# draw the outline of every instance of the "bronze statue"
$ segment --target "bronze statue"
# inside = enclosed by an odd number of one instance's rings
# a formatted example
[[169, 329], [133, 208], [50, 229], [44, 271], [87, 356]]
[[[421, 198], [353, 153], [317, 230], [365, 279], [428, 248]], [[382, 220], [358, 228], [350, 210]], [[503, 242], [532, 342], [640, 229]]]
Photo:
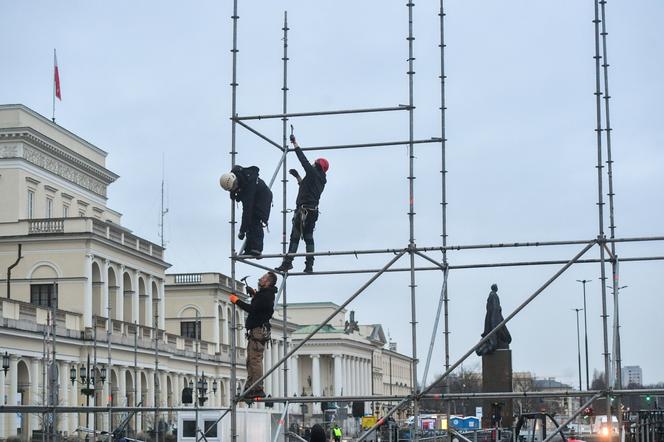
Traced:
[[[487, 299], [485, 320], [484, 327], [484, 331], [481, 336], [484, 337], [492, 331], [498, 324], [504, 320], [499, 298], [497, 294], [498, 288], [496, 284], [492, 284], [490, 293]], [[512, 339], [510, 334], [506, 326], [503, 326], [479, 347], [476, 350], [477, 355], [480, 356], [491, 354], [497, 349], [508, 349]]]

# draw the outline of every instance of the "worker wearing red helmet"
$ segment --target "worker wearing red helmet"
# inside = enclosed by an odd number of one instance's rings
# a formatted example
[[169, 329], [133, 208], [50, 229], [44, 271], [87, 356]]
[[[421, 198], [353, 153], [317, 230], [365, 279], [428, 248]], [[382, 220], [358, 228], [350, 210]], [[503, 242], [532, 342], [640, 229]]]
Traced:
[[[294, 213], [288, 253], [292, 254], [297, 252], [300, 238], [304, 239], [307, 254], [315, 251], [313, 233], [319, 213], [318, 207], [320, 198], [326, 184], [326, 173], [329, 168], [329, 162], [323, 158], [319, 158], [310, 164], [295, 138], [292, 134], [290, 140], [294, 146], [294, 150], [305, 171], [305, 175], [303, 179], [295, 169], [290, 169], [289, 173], [295, 177], [299, 186], [296, 202], [296, 208]], [[293, 256], [285, 256], [281, 265], [275, 270], [285, 272], [293, 268]], [[313, 272], [314, 256], [306, 256], [304, 272], [309, 273]]]

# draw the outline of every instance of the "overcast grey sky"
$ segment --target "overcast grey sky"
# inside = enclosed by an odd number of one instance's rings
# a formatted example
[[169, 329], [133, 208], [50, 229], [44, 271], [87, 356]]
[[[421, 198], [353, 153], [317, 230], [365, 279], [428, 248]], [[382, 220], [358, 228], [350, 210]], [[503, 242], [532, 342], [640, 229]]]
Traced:
[[[109, 152], [107, 166], [122, 177], [110, 188], [109, 206], [123, 213], [123, 225], [158, 244], [159, 200], [162, 154], [165, 158], [169, 212], [166, 222], [167, 256], [172, 272], [230, 271], [228, 219], [231, 205], [216, 180], [230, 166], [231, 1], [11, 2], [2, 3], [0, 98], [1, 103], [22, 103], [49, 117], [51, 112], [52, 50], [57, 47], [63, 99], [57, 106], [57, 123]], [[592, 1], [564, 0], [555, 2], [447, 0], [448, 231], [450, 244], [576, 239], [593, 239], [597, 234], [597, 208]], [[383, 0], [343, 1], [240, 1], [238, 111], [241, 115], [281, 112], [282, 11], [289, 15], [289, 110], [296, 111], [389, 106], [407, 103], [407, 11], [403, 3]], [[664, 5], [658, 0], [607, 3], [617, 235], [621, 237], [661, 235], [663, 214], [662, 81], [664, 43], [659, 34]], [[406, 247], [408, 238], [407, 148], [394, 148], [325, 152], [331, 164], [316, 233], [318, 250]], [[577, 384], [575, 307], [582, 307], [581, 287], [575, 279], [587, 279], [591, 371], [603, 368], [599, 264], [574, 266], [510, 323], [514, 369]], [[480, 338], [489, 284], [497, 282], [505, 315], [515, 308], [555, 272], [560, 266], [452, 271], [449, 282], [451, 360], [455, 360]], [[641, 365], [646, 383], [664, 381], [661, 261], [621, 265], [622, 304], [623, 365]], [[418, 2], [415, 8], [415, 137], [440, 136], [438, 24], [438, 2]], [[407, 113], [292, 120], [301, 146], [407, 139]], [[404, 352], [411, 353], [409, 280], [407, 272], [384, 276], [351, 305], [361, 323], [382, 323]], [[440, 145], [416, 146], [416, 244], [440, 245]], [[291, 278], [288, 300], [342, 302], [370, 276], [368, 275]], [[424, 366], [442, 277], [437, 271], [417, 274], [418, 355]], [[576, 246], [541, 249], [489, 250], [450, 253], [450, 264], [545, 259], [569, 259], [581, 249]], [[265, 178], [271, 175], [279, 156], [277, 150], [238, 127], [238, 163], [259, 165]], [[317, 269], [382, 267], [390, 256], [318, 258]], [[266, 238], [266, 253], [281, 251], [281, 193], [275, 193], [270, 232]], [[661, 243], [618, 245], [619, 256], [664, 255]], [[282, 137], [279, 120], [255, 122], [255, 127], [278, 141]], [[439, 337], [431, 373], [442, 373], [442, 342]], [[239, 265], [238, 275], [260, 276], [256, 269]], [[288, 183], [288, 207], [293, 207], [296, 184]], [[465, 367], [479, 368], [479, 358], [472, 356]]]

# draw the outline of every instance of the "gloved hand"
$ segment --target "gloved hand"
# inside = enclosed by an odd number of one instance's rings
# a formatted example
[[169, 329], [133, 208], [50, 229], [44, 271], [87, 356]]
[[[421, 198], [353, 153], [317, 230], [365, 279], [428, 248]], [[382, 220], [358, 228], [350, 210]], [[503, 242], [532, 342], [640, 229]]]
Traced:
[[234, 304], [236, 304], [239, 299], [235, 294], [231, 294], [229, 298], [230, 302]]
[[238, 239], [240, 240], [244, 240], [245, 236], [245, 232], [241, 231], [238, 234]]
[[251, 296], [255, 296], [256, 292], [252, 287], [247, 286], [246, 289], [247, 293]]
[[296, 139], [294, 135], [292, 133], [289, 138], [291, 143], [296, 144]]
[[297, 170], [295, 169], [289, 169], [289, 174], [296, 178], [300, 177], [299, 176], [299, 174]]

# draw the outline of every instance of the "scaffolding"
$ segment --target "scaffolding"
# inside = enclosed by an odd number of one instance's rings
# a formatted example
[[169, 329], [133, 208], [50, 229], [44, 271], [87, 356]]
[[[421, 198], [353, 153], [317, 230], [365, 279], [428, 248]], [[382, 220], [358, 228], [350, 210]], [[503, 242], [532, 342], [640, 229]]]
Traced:
[[[620, 325], [618, 295], [619, 263], [664, 260], [664, 256], [642, 256], [618, 257], [617, 244], [664, 241], [664, 236], [616, 237], [610, 114], [609, 81], [605, 0], [594, 0], [595, 85], [597, 170], [597, 237], [549, 241], [449, 245], [447, 229], [446, 147], [445, 0], [439, 2], [440, 106], [440, 135], [425, 139], [414, 139], [414, 2], [407, 2], [408, 34], [407, 78], [409, 99], [407, 104], [385, 107], [301, 112], [288, 112], [288, 16], [283, 13], [283, 73], [281, 114], [240, 116], [237, 112], [238, 0], [233, 0], [232, 30], [231, 134], [231, 165], [236, 166], [238, 125], [277, 149], [282, 154], [268, 185], [273, 186], [281, 170], [282, 194], [282, 253], [261, 255], [264, 260], [285, 258], [288, 249], [287, 172], [288, 153], [293, 151], [288, 145], [288, 123], [295, 118], [374, 113], [408, 113], [408, 138], [399, 140], [325, 146], [303, 147], [303, 151], [315, 151], [406, 146], [408, 153], [408, 240], [405, 246], [377, 249], [320, 251], [312, 253], [294, 253], [287, 256], [348, 257], [362, 255], [384, 255], [389, 257], [381, 268], [351, 268], [317, 271], [312, 275], [361, 274], [371, 275], [338, 308], [289, 350], [287, 319], [287, 279], [305, 275], [299, 272], [284, 272], [278, 295], [282, 305], [284, 355], [252, 385], [245, 385], [247, 392], [278, 369], [283, 369], [283, 397], [270, 397], [269, 402], [286, 404], [278, 426], [288, 438], [289, 404], [335, 401], [382, 401], [396, 404], [371, 428], [358, 439], [363, 441], [388, 417], [407, 404], [413, 405], [414, 422], [418, 421], [420, 399], [435, 399], [448, 402], [459, 399], [574, 397], [585, 401], [565, 423], [570, 422], [597, 398], [606, 398], [606, 414], [611, 416], [611, 398], [639, 394], [664, 394], [664, 389], [634, 390], [624, 389], [621, 383]], [[601, 285], [604, 376], [605, 390], [544, 392], [450, 393], [447, 386], [444, 394], [430, 393], [434, 386], [444, 381], [479, 347], [510, 321], [572, 266], [583, 263], [599, 264]], [[298, 397], [289, 394], [289, 359], [339, 313], [384, 274], [407, 272], [410, 292], [412, 353], [412, 391], [408, 396], [374, 395]], [[558, 266], [557, 270], [499, 324], [454, 362], [450, 361], [448, 276], [452, 270], [525, 266]], [[440, 146], [441, 212], [441, 241], [439, 245], [417, 246], [415, 242], [414, 169], [415, 145], [434, 144]], [[92, 433], [97, 434], [96, 415], [106, 413], [111, 427], [114, 413], [135, 412], [154, 412], [156, 437], [159, 438], [158, 414], [166, 412], [191, 411], [191, 407], [160, 407], [158, 370], [160, 357], [158, 322], [159, 314], [156, 307], [154, 320], [155, 390], [154, 407], [143, 407], [134, 395], [134, 406], [97, 405], [81, 407], [61, 406], [53, 394], [41, 405], [2, 406], [0, 412], [55, 413], [85, 412], [88, 417], [93, 416]], [[416, 296], [416, 274], [424, 271], [442, 272], [443, 280], [431, 340], [421, 384], [418, 379]], [[451, 264], [448, 255], [470, 250], [525, 248], [545, 248], [557, 246], [575, 246], [579, 250], [569, 259]], [[237, 440], [237, 405], [246, 398], [239, 392], [235, 392], [237, 383], [237, 331], [241, 327], [233, 310], [230, 336], [231, 382], [229, 387], [235, 395], [228, 407], [205, 407], [205, 410], [221, 412], [217, 422], [229, 416], [232, 442]], [[272, 267], [256, 262], [256, 257], [238, 254], [236, 241], [236, 206], [231, 202], [230, 215], [231, 279], [234, 292], [240, 289], [236, 277], [236, 266], [242, 264], [274, 272]], [[431, 383], [426, 383], [441, 313], [443, 317], [444, 372]], [[250, 125], [251, 120], [282, 120], [282, 138], [280, 144]], [[44, 360], [54, 364], [56, 342], [55, 315], [53, 311], [44, 343]], [[606, 265], [611, 265], [613, 314], [612, 341], [614, 357], [610, 359]], [[86, 383], [88, 389], [97, 366], [97, 320], [95, 316], [93, 334], [93, 366], [88, 352]], [[107, 368], [112, 369], [111, 348], [112, 325], [109, 318], [106, 323]], [[134, 391], [138, 390], [137, 361], [138, 324], [134, 324]], [[604, 179], [608, 185], [608, 238], [605, 231]], [[200, 350], [200, 333], [196, 331], [196, 382], [205, 382], [198, 375], [198, 357]], [[57, 391], [57, 379], [52, 371], [48, 373], [50, 392]], [[196, 428], [196, 440], [206, 440], [207, 431]], [[194, 410], [199, 411], [199, 391], [196, 387]], [[589, 258], [587, 253], [599, 248], [599, 258]], [[57, 440], [56, 427], [50, 425], [51, 440]], [[395, 265], [408, 255], [408, 264], [399, 268]], [[428, 262], [428, 266], [416, 265], [416, 257]], [[432, 258], [432, 252], [441, 254], [442, 259]], [[46, 364], [43, 383], [47, 384]], [[112, 309], [109, 296], [108, 317]], [[556, 436], [554, 431], [544, 442]]]
[[[283, 369], [284, 397], [269, 400], [289, 404], [306, 402], [368, 400], [397, 401], [395, 405], [370, 429], [358, 439], [363, 440], [388, 417], [406, 404], [412, 404], [415, 423], [418, 419], [420, 400], [429, 397], [450, 401], [459, 397], [508, 398], [516, 396], [511, 392], [464, 395], [450, 394], [448, 388], [445, 395], [429, 395], [433, 386], [444, 380], [480, 346], [511, 320], [569, 268], [578, 263], [599, 263], [602, 301], [602, 320], [605, 391], [570, 391], [561, 395], [590, 399], [573, 414], [568, 423], [581, 413], [583, 408], [599, 397], [606, 397], [606, 414], [611, 415], [610, 396], [635, 394], [633, 390], [622, 390], [618, 298], [619, 262], [662, 260], [664, 256], [641, 256], [618, 258], [616, 244], [626, 242], [663, 241], [663, 236], [616, 238], [615, 233], [612, 145], [611, 141], [609, 81], [607, 53], [606, 0], [594, 0], [595, 76], [597, 171], [597, 187], [598, 225], [596, 238], [570, 240], [488, 244], [448, 245], [447, 219], [446, 156], [446, 140], [445, 9], [444, 0], [440, 0], [438, 15], [440, 30], [439, 52], [440, 56], [440, 136], [423, 139], [414, 139], [414, 40], [413, 1], [406, 3], [408, 18], [408, 55], [407, 60], [408, 104], [388, 107], [301, 112], [288, 112], [288, 19], [285, 11], [283, 22], [283, 57], [282, 112], [275, 114], [241, 116], [237, 112], [238, 0], [233, 0], [232, 20], [231, 145], [231, 166], [236, 166], [238, 126], [278, 149], [281, 156], [269, 184], [271, 188], [281, 168], [282, 194], [282, 254], [262, 254], [263, 259], [284, 258], [287, 254], [287, 160], [289, 151], [287, 125], [294, 118], [373, 113], [406, 112], [408, 117], [408, 139], [402, 140], [325, 146], [303, 147], [303, 151], [407, 146], [408, 154], [409, 231], [407, 246], [384, 249], [333, 251], [288, 254], [292, 257], [305, 256], [346, 256], [368, 254], [393, 255], [382, 268], [366, 269], [348, 268], [325, 271], [315, 271], [312, 275], [356, 274], [372, 275], [316, 328], [288, 351], [252, 385], [245, 386], [245, 391], [249, 391], [279, 368]], [[405, 397], [383, 396], [334, 396], [307, 398], [288, 395], [288, 359], [350, 303], [386, 272], [408, 272], [411, 310], [412, 363], [412, 393]], [[454, 363], [450, 363], [448, 275], [451, 270], [500, 267], [539, 266], [555, 265], [562, 266], [500, 323]], [[437, 246], [419, 247], [415, 244], [414, 170], [415, 144], [439, 143], [441, 158], [441, 244]], [[423, 378], [422, 389], [418, 390], [418, 372], [416, 298], [416, 274], [421, 271], [441, 271], [444, 277], [434, 327]], [[502, 262], [490, 262], [455, 265], [449, 263], [448, 252], [477, 249], [557, 246], [576, 245], [581, 249], [570, 260], [549, 260]], [[236, 204], [231, 203], [230, 235], [231, 239], [231, 279], [236, 285], [236, 267], [239, 263], [278, 273], [270, 266], [257, 263], [254, 256], [241, 255], [235, 241], [236, 227]], [[426, 380], [441, 312], [443, 316], [444, 358], [445, 372], [427, 386]], [[613, 334], [613, 370], [610, 361], [606, 281], [606, 264], [611, 264], [614, 315]], [[252, 120], [282, 119], [282, 143], [275, 141], [249, 124]], [[287, 319], [287, 278], [305, 275], [299, 272], [282, 273], [283, 278], [279, 290], [282, 306], [284, 348], [288, 350]], [[239, 393], [219, 420], [230, 414], [231, 440], [237, 441], [236, 407], [245, 397]], [[231, 336], [231, 386], [237, 383], [237, 367], [235, 334]], [[607, 239], [604, 226], [605, 208], [603, 181], [606, 177], [608, 181], [609, 226], [610, 232]], [[599, 248], [599, 258], [586, 258], [589, 250]], [[415, 256], [430, 262], [431, 266], [416, 266]], [[394, 267], [395, 263], [407, 255], [408, 266]], [[442, 260], [434, 259], [426, 252], [442, 252]], [[288, 429], [288, 413], [284, 413], [284, 427]], [[610, 381], [613, 372], [616, 376], [615, 386]], [[237, 328], [233, 314], [231, 327]], [[555, 436], [555, 431], [547, 440]]]

